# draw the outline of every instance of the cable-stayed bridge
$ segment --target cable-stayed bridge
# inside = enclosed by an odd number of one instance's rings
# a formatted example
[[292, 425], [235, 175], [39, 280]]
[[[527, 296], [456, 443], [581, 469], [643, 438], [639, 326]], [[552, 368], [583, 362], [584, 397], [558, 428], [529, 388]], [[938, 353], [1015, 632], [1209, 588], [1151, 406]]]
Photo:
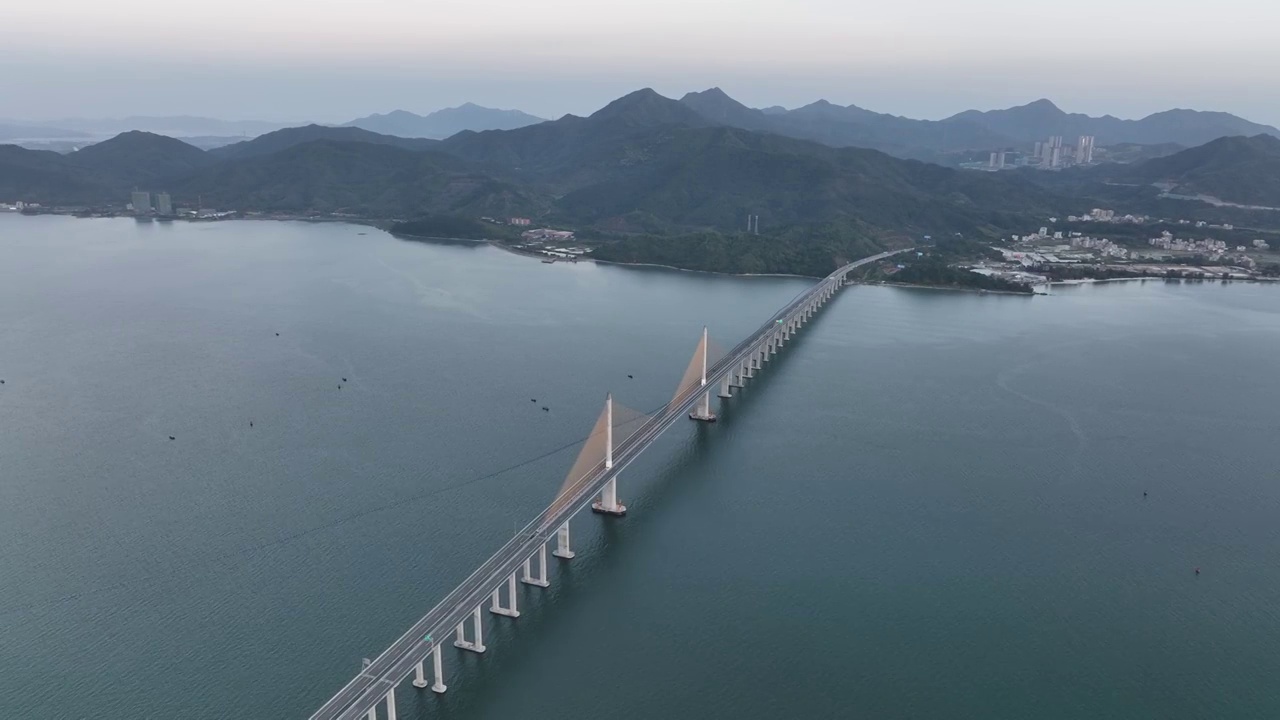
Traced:
[[412, 687], [445, 693], [442, 651], [447, 642], [464, 651], [484, 653], [484, 605], [494, 614], [517, 617], [517, 582], [547, 587], [547, 547], [554, 540], [553, 555], [566, 561], [575, 556], [570, 546], [570, 520], [586, 507], [605, 515], [624, 515], [627, 509], [617, 499], [618, 475], [668, 428], [685, 418], [712, 423], [711, 392], [728, 399], [734, 388], [743, 387], [846, 283], [847, 274], [855, 268], [897, 254], [886, 252], [842, 266], [766, 320], [759, 329], [717, 360], [711, 360], [706, 329], [674, 398], [650, 417], [616, 408], [611, 396], [564, 484], [552, 503], [376, 658], [366, 662], [357, 675], [311, 716], [311, 720], [376, 720], [383, 705], [387, 720], [396, 720], [396, 688], [413, 674]]

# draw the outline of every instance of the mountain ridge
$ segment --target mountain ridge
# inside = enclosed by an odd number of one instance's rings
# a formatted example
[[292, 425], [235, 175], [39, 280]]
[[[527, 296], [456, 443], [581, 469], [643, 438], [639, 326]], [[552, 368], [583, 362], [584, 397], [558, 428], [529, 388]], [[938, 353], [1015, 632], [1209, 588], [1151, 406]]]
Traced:
[[382, 134], [411, 138], [444, 139], [463, 131], [508, 130], [544, 122], [545, 120], [519, 110], [494, 109], [468, 102], [459, 106], [435, 111], [423, 116], [404, 110], [394, 110], [385, 114], [376, 113], [343, 123], [343, 127], [357, 127]]
[[407, 138], [377, 133], [357, 127], [340, 127], [311, 124], [304, 126], [277, 130], [252, 139], [217, 148], [207, 152], [212, 156], [222, 160], [269, 154], [290, 148], [296, 145], [321, 140], [357, 142], [380, 145], [389, 145], [412, 150], [420, 150], [432, 147], [438, 142], [430, 139]]
[[881, 150], [899, 157], [948, 164], [948, 156], [958, 157], [967, 152], [983, 152], [1027, 146], [1055, 134], [1070, 137], [1093, 134], [1097, 144], [1199, 145], [1221, 136], [1264, 133], [1280, 136], [1276, 128], [1251, 122], [1227, 113], [1176, 109], [1152, 114], [1139, 120], [1125, 120], [1109, 115], [1094, 117], [1078, 113], [1067, 113], [1045, 97], [1024, 105], [988, 111], [968, 110], [941, 120], [920, 120], [873, 111], [854, 105], [843, 106], [821, 99], [790, 110], [776, 106], [763, 110], [751, 108], [733, 99], [716, 86], [707, 90], [687, 93], [680, 100], [712, 122], [821, 142], [834, 147], [864, 147]]
[[[975, 173], [897, 157], [875, 149], [835, 146], [774, 131], [734, 127], [749, 120], [771, 128], [774, 116], [746, 107], [716, 89], [675, 100], [646, 88], [623, 96], [585, 117], [571, 116], [510, 130], [465, 131], [442, 141], [387, 136], [354, 127], [307, 126], [277, 131], [253, 140], [206, 152], [175, 139], [147, 133], [127, 133], [69, 156], [0, 147], [0, 190], [43, 203], [123, 203], [131, 187], [170, 192], [176, 205], [203, 201], [227, 209], [296, 214], [333, 213], [370, 219], [432, 217], [532, 217], [619, 245], [631, 259], [652, 240], [657, 256], [685, 267], [720, 266], [749, 271], [823, 273], [833, 263], [871, 247], [905, 243], [924, 235], [993, 238], [1092, 201], [1068, 190], [1073, 177], [1097, 187], [1106, 185], [1085, 170], [1062, 173]], [[1280, 140], [1264, 136], [1228, 140], [1115, 170], [1172, 176], [1203, 193], [1212, 184], [1239, 188], [1239, 173], [1270, 173], [1280, 158]], [[870, 118], [873, 125], [885, 116], [824, 102], [807, 106], [799, 116]], [[764, 235], [747, 237], [740, 231], [745, 215], [759, 215]], [[1152, 198], [1157, 192], [1139, 179], [1124, 187]], [[694, 247], [716, 248], [716, 261], [694, 257]], [[917, 132], [936, 133], [947, 123], [934, 123]]]
[[1021, 143], [1029, 143], [1056, 135], [1067, 136], [1094, 135], [1097, 145], [1110, 145], [1124, 143], [1151, 144], [1174, 143], [1186, 146], [1200, 145], [1223, 136], [1265, 134], [1280, 136], [1278, 128], [1252, 122], [1224, 112], [1174, 109], [1154, 113], [1136, 120], [1127, 120], [1108, 115], [1095, 117], [1079, 113], [1067, 113], [1050, 101], [1042, 98], [1027, 104], [1004, 109], [985, 111], [969, 110], [952, 116], [940, 122], [964, 121], [978, 124]]
[[1092, 176], [1111, 181], [1146, 184], [1159, 184], [1170, 188], [1170, 192], [1182, 195], [1206, 195], [1231, 203], [1280, 208], [1280, 139], [1266, 133], [1253, 136], [1228, 136], [1163, 157], [1147, 160], [1127, 166], [1094, 168]]

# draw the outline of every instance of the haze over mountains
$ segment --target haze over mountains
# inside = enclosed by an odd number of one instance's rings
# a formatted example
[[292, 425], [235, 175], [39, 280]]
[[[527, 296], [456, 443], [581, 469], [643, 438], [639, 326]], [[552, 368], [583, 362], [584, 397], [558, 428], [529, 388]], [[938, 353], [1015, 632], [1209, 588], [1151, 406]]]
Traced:
[[466, 103], [461, 106], [436, 111], [424, 116], [401, 110], [396, 110], [386, 114], [376, 114], [350, 121], [344, 124], [383, 134], [411, 138], [443, 139], [465, 130], [481, 131], [486, 130], [510, 130], [541, 122], [545, 119], [516, 110], [503, 110], [483, 107], [472, 103]]
[[[966, 150], [989, 150], [1023, 145], [1052, 136], [1094, 135], [1098, 145], [1133, 144], [1195, 146], [1223, 136], [1268, 134], [1280, 136], [1280, 130], [1226, 113], [1175, 109], [1132, 120], [1064, 112], [1046, 98], [1012, 108], [985, 111], [969, 110], [942, 120], [921, 120], [868, 110], [854, 105], [840, 106], [822, 99], [792, 110], [777, 106], [757, 110], [738, 102], [718, 88], [687, 93], [680, 101], [708, 120], [719, 124], [813, 140], [834, 146], [870, 147], [903, 157], [936, 160], [943, 154]], [[106, 137], [134, 129], [177, 137], [254, 137], [273, 131], [307, 124], [300, 122], [229, 121], [192, 116], [137, 116], [115, 119], [72, 118], [54, 121], [0, 121], [0, 139], [59, 137]], [[511, 130], [545, 121], [518, 110], [500, 110], [467, 103], [422, 115], [400, 110], [358, 118], [341, 124], [398, 137], [444, 139], [462, 131]]]
[[107, 137], [134, 130], [179, 137], [222, 136], [226, 137], [243, 136], [253, 137], [274, 130], [301, 124], [248, 120], [228, 120], [190, 116], [131, 116], [122, 118], [68, 118], [46, 121], [0, 121], [0, 139], [37, 138], [96, 138]]
[[1094, 135], [1098, 145], [1129, 143], [1148, 145], [1171, 143], [1183, 146], [1199, 145], [1222, 136], [1267, 134], [1280, 136], [1280, 129], [1251, 122], [1226, 113], [1174, 110], [1158, 113], [1139, 120], [1123, 120], [1109, 116], [1099, 118], [1067, 113], [1044, 99], [1018, 107], [982, 112], [973, 109], [939, 121], [919, 120], [874, 112], [853, 105], [841, 107], [822, 100], [793, 110], [775, 107], [764, 111], [745, 107], [717, 88], [685, 95], [681, 101], [707, 118], [728, 125], [813, 140], [834, 146], [870, 147], [902, 157], [938, 161], [940, 155], [969, 150], [993, 150], [1025, 146], [1053, 135], [1072, 136]]
[[[283, 129], [208, 152], [156, 133], [130, 132], [67, 155], [0, 145], [0, 199], [69, 205], [124, 204], [132, 188], [171, 192], [175, 204], [297, 214], [332, 213], [371, 218], [410, 218], [426, 214], [467, 218], [524, 216], [614, 238], [650, 238], [643, 248], [628, 240], [631, 255], [658, 252], [655, 261], [696, 267], [679, 238], [697, 233], [733, 237], [747, 214], [760, 215], [763, 238], [744, 240], [731, 267], [739, 271], [823, 271], [823, 263], [923, 235], [958, 232], [992, 236], [1054, 214], [1082, 211], [1087, 202], [1048, 182], [1031, 181], [1025, 173], [977, 173], [897, 158], [876, 150], [791, 137], [775, 128], [872, 127], [892, 138], [983, 138], [994, 132], [979, 119], [917, 125], [897, 136], [884, 129], [904, 119], [824, 105], [767, 113], [735, 105], [714, 90], [674, 100], [643, 89], [616, 100], [588, 117], [567, 116], [510, 130], [462, 131], [444, 140], [396, 137], [355, 127], [307, 126]], [[1163, 181], [1232, 200], [1280, 207], [1279, 187], [1248, 179], [1268, 173], [1280, 178], [1280, 139], [1264, 135], [1227, 138], [1165, 158], [1112, 169], [1117, 179], [1139, 185]], [[1078, 176], [1101, 188], [1105, 167], [1078, 173], [1029, 173], [1046, 176]]]

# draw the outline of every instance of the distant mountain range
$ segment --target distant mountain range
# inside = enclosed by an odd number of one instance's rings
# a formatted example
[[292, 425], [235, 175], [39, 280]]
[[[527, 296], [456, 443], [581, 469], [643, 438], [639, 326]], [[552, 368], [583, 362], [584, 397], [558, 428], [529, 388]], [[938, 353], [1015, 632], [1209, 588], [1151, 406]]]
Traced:
[[1065, 112], [1048, 100], [1042, 99], [1025, 105], [1004, 110], [963, 112], [940, 122], [971, 122], [1023, 144], [1058, 134], [1067, 138], [1083, 135], [1095, 135], [1098, 146], [1131, 143], [1147, 145], [1170, 143], [1186, 146], [1200, 145], [1223, 136], [1267, 134], [1280, 137], [1280, 131], [1273, 127], [1254, 123], [1227, 113], [1177, 109], [1156, 113], [1138, 120], [1123, 120], [1109, 115], [1097, 117]]
[[903, 158], [945, 162], [941, 155], [962, 151], [992, 149], [1011, 144], [1007, 138], [974, 123], [917, 120], [874, 112], [855, 106], [840, 106], [821, 100], [793, 110], [772, 107], [769, 112], [749, 108], [733, 99], [717, 87], [704, 91], [685, 95], [680, 101], [709, 120], [736, 127], [820, 142], [835, 147], [863, 147], [876, 149]]
[[425, 116], [402, 110], [396, 110], [386, 114], [375, 114], [347, 122], [343, 126], [352, 126], [382, 134], [410, 138], [444, 139], [464, 130], [480, 131], [487, 130], [510, 130], [542, 122], [544, 119], [516, 110], [505, 110], [489, 108], [466, 102], [462, 106], [435, 111]]
[[[208, 151], [156, 133], [130, 132], [67, 155], [0, 145], [0, 201], [25, 200], [47, 204], [123, 204], [132, 188], [171, 192], [176, 204], [272, 212], [341, 213], [370, 218], [409, 218], [426, 215], [462, 218], [526, 216], [618, 242], [600, 256], [733, 271], [826, 273], [838, 260], [926, 235], [994, 236], [1080, 207], [1084, 201], [1037, 175], [1104, 185], [1103, 167], [1080, 173], [980, 173], [955, 170], [858, 147], [837, 147], [780, 133], [768, 119], [785, 118], [789, 129], [821, 127], [826, 122], [886, 127], [896, 119], [855, 109], [821, 105], [767, 113], [727, 102], [722, 93], [702, 93], [676, 101], [645, 89], [616, 100], [588, 117], [568, 116], [511, 130], [461, 131], [442, 141], [391, 136], [355, 127], [302, 126]], [[1132, 188], [1159, 181], [1236, 201], [1269, 204], [1276, 184], [1258, 178], [1280, 178], [1280, 140], [1265, 136], [1227, 138], [1165, 157], [1108, 170]], [[978, 138], [991, 131], [970, 120], [947, 131], [938, 124], [914, 127], [913, 137], [945, 138], [950, 130]], [[747, 214], [760, 215], [763, 238], [740, 232]]]
[[1035, 141], [1059, 134], [1070, 140], [1081, 135], [1094, 135], [1098, 146], [1128, 143], [1148, 145], [1173, 144], [1184, 146], [1199, 145], [1222, 136], [1267, 134], [1280, 136], [1280, 129], [1251, 122], [1226, 113], [1174, 110], [1158, 113], [1139, 120], [1123, 120], [1109, 116], [1097, 118], [1064, 112], [1048, 100], [1039, 100], [1023, 106], [985, 112], [970, 110], [939, 121], [918, 120], [874, 112], [853, 105], [841, 106], [822, 100], [790, 111], [776, 106], [765, 111], [746, 107], [715, 87], [705, 91], [687, 94], [680, 100], [708, 120], [726, 125], [816, 141], [836, 147], [854, 146], [878, 149], [900, 157], [947, 163], [946, 155], [972, 151], [1025, 148]]
[[89, 135], [65, 128], [41, 125], [0, 121], [0, 141], [23, 140], [36, 140], [90, 138]]
[[133, 130], [162, 134], [174, 137], [222, 136], [226, 137], [237, 136], [252, 137], [285, 127], [296, 126], [299, 122], [271, 122], [251, 120], [233, 121], [194, 116], [131, 116], [122, 118], [101, 118], [97, 119], [69, 118], [39, 123], [25, 123], [65, 129], [87, 137], [107, 137]]
[[[1028, 149], [1031, 143], [1058, 134], [1070, 141], [1080, 135], [1094, 135], [1097, 146], [1132, 145], [1197, 146], [1223, 136], [1268, 134], [1280, 137], [1280, 130], [1225, 113], [1175, 109], [1134, 120], [1066, 113], [1046, 99], [1013, 108], [987, 111], [969, 110], [939, 121], [920, 120], [871, 111], [854, 105], [842, 106], [822, 100], [791, 110], [777, 106], [757, 110], [738, 102], [718, 88], [688, 93], [679, 101], [700, 116], [704, 122], [819, 142], [834, 147], [862, 147], [876, 149], [900, 157], [950, 165], [1000, 149]], [[117, 119], [68, 119], [40, 123], [0, 121], [0, 139], [23, 139], [29, 147], [65, 149], [76, 139], [94, 140], [134, 129], [194, 140], [208, 148], [300, 125], [254, 121], [228, 121], [193, 116], [136, 116]], [[445, 139], [464, 131], [513, 130], [546, 121], [518, 110], [499, 110], [468, 103], [421, 116], [404, 110], [366, 116], [341, 125], [402, 138]], [[1155, 153], [1129, 151], [1117, 157], [1142, 158]], [[56, 138], [63, 143], [40, 142]]]

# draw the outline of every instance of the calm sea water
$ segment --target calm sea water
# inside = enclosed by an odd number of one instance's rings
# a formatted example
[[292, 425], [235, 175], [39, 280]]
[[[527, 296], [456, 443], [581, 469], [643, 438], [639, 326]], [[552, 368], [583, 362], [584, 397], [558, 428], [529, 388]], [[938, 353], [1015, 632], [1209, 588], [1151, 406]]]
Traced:
[[[1068, 288], [1036, 299], [863, 287], [849, 288], [710, 426], [676, 427], [622, 477], [620, 495], [632, 512], [622, 521], [580, 515], [573, 528], [577, 560], [552, 566], [551, 589], [524, 588], [519, 620], [486, 617], [488, 654], [446, 654], [447, 695], [400, 688], [400, 718], [1255, 718], [1280, 716], [1280, 373], [1280, 287], [1152, 282]], [[495, 475], [586, 435], [608, 391], [634, 409], [656, 409], [672, 395], [703, 325], [727, 348], [807, 285], [800, 279], [745, 279], [577, 264], [546, 265], [483, 247], [419, 244], [356, 226], [244, 222], [196, 225], [0, 216], [0, 514], [0, 718], [304, 718], [551, 499], [573, 460], [573, 448]]]

